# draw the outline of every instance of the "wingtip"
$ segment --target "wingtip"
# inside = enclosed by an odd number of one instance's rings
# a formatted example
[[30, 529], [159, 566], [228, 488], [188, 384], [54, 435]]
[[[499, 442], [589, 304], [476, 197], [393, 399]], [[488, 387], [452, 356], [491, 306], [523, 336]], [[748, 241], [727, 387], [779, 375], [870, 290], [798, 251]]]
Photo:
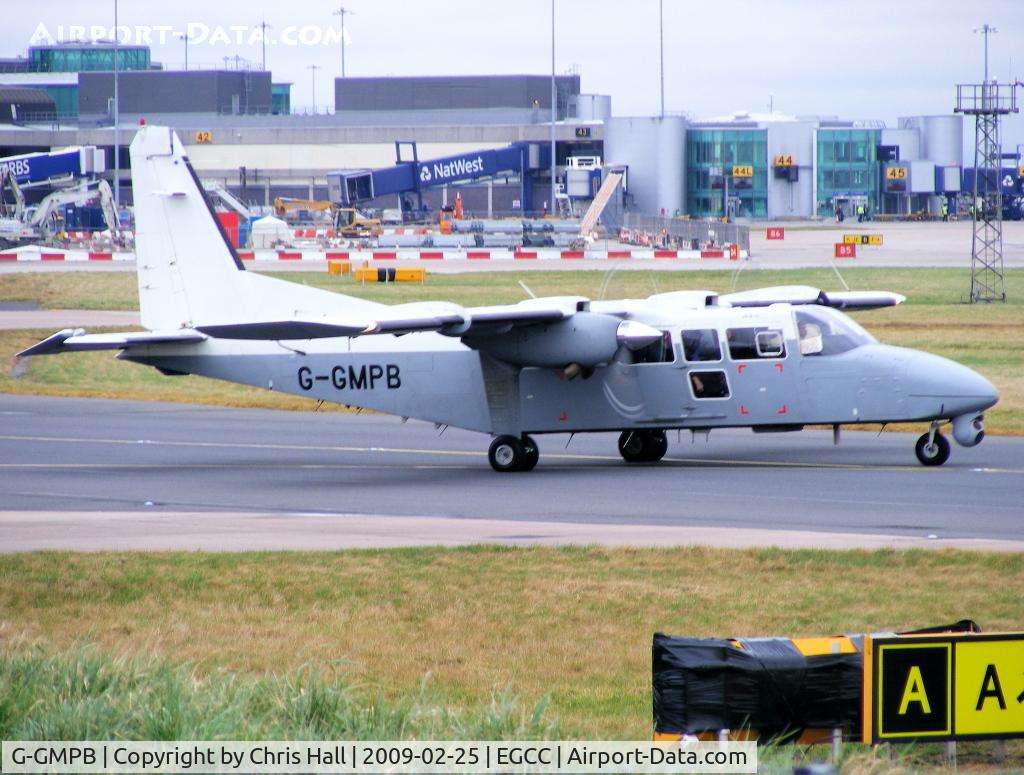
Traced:
[[22, 358], [55, 353], [60, 351], [64, 342], [70, 337], [84, 333], [84, 329], [75, 329], [67, 328], [59, 331], [53, 334], [41, 341], [17, 353], [16, 358]]

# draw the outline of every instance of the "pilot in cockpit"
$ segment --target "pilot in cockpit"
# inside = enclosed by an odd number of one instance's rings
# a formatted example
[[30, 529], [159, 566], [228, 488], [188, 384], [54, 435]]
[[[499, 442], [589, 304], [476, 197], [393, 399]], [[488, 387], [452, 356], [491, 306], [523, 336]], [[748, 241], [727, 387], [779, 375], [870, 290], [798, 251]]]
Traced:
[[821, 328], [818, 324], [805, 321], [800, 321], [798, 325], [800, 351], [802, 355], [813, 355], [820, 354], [823, 349], [823, 345]]

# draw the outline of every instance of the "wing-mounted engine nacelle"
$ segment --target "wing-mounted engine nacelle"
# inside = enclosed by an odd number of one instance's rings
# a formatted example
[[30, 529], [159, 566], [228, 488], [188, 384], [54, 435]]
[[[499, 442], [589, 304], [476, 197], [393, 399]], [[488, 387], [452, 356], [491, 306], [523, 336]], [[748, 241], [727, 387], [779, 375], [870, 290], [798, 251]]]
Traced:
[[959, 415], [952, 420], [952, 434], [957, 443], [965, 447], [972, 447], [981, 442], [985, 435], [983, 424], [984, 415], [979, 413]]
[[465, 337], [463, 341], [470, 346], [495, 358], [517, 366], [563, 368], [573, 363], [587, 369], [610, 362], [620, 346], [636, 349], [660, 338], [661, 332], [646, 325], [599, 313], [579, 312], [566, 319], [548, 324], [526, 326], [515, 328], [500, 336]]

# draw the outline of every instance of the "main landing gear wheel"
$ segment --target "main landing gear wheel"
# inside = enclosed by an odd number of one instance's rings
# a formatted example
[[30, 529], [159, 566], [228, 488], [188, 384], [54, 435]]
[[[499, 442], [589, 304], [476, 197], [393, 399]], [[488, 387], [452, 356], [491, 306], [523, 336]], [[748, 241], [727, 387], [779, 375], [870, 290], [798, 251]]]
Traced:
[[656, 462], [662, 459], [666, 453], [668, 448], [667, 438], [664, 432], [659, 430], [637, 430], [621, 432], [618, 442], [618, 448], [623, 459], [630, 463], [647, 462]]
[[488, 454], [489, 461], [493, 469], [498, 472], [529, 471], [535, 467], [539, 459], [539, 451], [536, 443], [529, 435], [524, 435], [521, 439], [510, 435], [502, 435], [494, 439], [490, 446]]
[[523, 434], [522, 441], [525, 453], [522, 468], [519, 470], [526, 471], [533, 470], [539, 461], [539, 449], [534, 439], [531, 436]]
[[920, 463], [926, 466], [938, 466], [944, 464], [950, 456], [950, 443], [942, 434], [936, 431], [934, 435], [930, 432], [922, 435], [915, 444], [915, 453]]

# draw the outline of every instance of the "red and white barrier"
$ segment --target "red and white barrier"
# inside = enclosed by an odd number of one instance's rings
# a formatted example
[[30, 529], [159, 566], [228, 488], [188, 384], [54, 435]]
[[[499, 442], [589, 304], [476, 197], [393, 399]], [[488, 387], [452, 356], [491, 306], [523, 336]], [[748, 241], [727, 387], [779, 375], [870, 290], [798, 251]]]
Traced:
[[[387, 249], [365, 248], [333, 249], [298, 248], [284, 249], [244, 249], [236, 252], [242, 261], [322, 262], [334, 260], [357, 262], [462, 261], [541, 261], [548, 260], [571, 261], [665, 260], [738, 259], [747, 257], [747, 253], [736, 246], [698, 250], [673, 250], [632, 246], [623, 246], [612, 248], [576, 250], [553, 248], [485, 249], [397, 248]], [[135, 253], [109, 250], [70, 249], [66, 250], [30, 246], [0, 252], [0, 261], [135, 261]]]

